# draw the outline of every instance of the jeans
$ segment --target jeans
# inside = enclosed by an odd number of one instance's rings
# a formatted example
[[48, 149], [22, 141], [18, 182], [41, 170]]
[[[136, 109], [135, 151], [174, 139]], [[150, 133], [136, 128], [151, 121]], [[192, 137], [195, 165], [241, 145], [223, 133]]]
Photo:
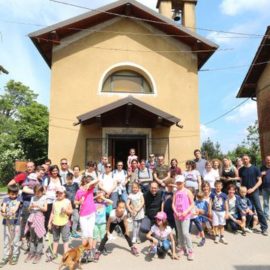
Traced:
[[264, 188], [262, 189], [263, 201], [263, 212], [266, 219], [269, 219], [269, 206], [270, 192], [270, 188]]
[[43, 237], [39, 239], [34, 230], [34, 228], [30, 228], [30, 254], [35, 255], [42, 255], [43, 249]]
[[[22, 219], [21, 217], [21, 228], [20, 226], [21, 234], [21, 238], [25, 237], [25, 227], [28, 219], [30, 215], [29, 209], [30, 201], [24, 201], [23, 203], [21, 215]], [[29, 234], [28, 235], [29, 237]]]
[[154, 221], [151, 221], [146, 215], [141, 222], [140, 231], [145, 234], [149, 232], [151, 228], [152, 224], [153, 226]]
[[182, 248], [186, 249], [188, 251], [192, 251], [192, 243], [191, 238], [189, 233], [190, 219], [187, 219], [183, 221], [177, 220], [175, 220], [178, 236], [178, 245]]
[[72, 222], [72, 231], [74, 234], [77, 230], [79, 221], [79, 212], [78, 208], [74, 208], [72, 214], [71, 218]]
[[261, 228], [262, 231], [266, 231], [268, 228], [267, 222], [263, 212], [262, 209], [259, 196], [259, 192], [258, 190], [247, 196], [250, 200], [254, 206], [256, 210], [258, 217]]
[[192, 224], [194, 223], [196, 227], [199, 232], [203, 232], [202, 224], [201, 223], [199, 219], [199, 217], [194, 218], [190, 219], [190, 223], [189, 232], [191, 232]]

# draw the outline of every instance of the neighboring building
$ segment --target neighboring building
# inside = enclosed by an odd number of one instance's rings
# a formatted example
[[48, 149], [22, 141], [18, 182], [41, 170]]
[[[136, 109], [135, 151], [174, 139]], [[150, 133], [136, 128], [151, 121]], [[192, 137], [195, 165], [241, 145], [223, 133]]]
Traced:
[[[84, 165], [87, 160], [99, 160], [102, 155], [108, 155], [114, 165], [117, 160], [125, 160], [131, 147], [135, 148], [140, 158], [146, 158], [149, 153], [165, 154], [167, 160], [173, 157], [183, 160], [193, 157], [193, 150], [200, 147], [200, 126], [198, 80], [198, 71], [215, 51], [218, 46], [195, 33], [195, 8], [197, 0], [159, 0], [157, 4], [160, 14], [135, 1], [121, 0], [92, 12], [81, 15], [30, 34], [31, 39], [51, 69], [51, 93], [49, 135], [49, 157], [56, 163], [62, 157], [66, 157], [74, 164]], [[171, 19], [182, 12], [182, 26]], [[77, 125], [73, 126], [74, 121]]]
[[238, 93], [237, 98], [247, 98], [249, 97], [258, 102], [257, 103], [258, 119], [260, 140], [261, 152], [263, 159], [266, 155], [270, 155], [270, 25], [268, 27], [251, 65], [245, 78]]

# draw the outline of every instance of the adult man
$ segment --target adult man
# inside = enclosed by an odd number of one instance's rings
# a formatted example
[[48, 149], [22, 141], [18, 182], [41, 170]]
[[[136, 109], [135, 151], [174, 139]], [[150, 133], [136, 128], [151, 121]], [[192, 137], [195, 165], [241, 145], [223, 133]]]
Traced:
[[194, 160], [196, 164], [196, 168], [200, 173], [200, 175], [202, 175], [205, 169], [206, 160], [202, 158], [201, 151], [199, 149], [195, 149], [197, 150], [194, 150], [194, 154], [195, 158]]
[[21, 185], [26, 179], [28, 175], [29, 175], [35, 171], [35, 166], [34, 162], [30, 161], [28, 161], [26, 165], [26, 171], [18, 174], [11, 180], [9, 181], [8, 186], [12, 185], [17, 184]]
[[159, 185], [161, 187], [164, 189], [166, 185], [166, 181], [169, 180], [170, 176], [170, 172], [169, 167], [168, 165], [165, 165], [164, 160], [164, 155], [159, 155], [158, 158], [158, 164], [155, 169], [153, 175], [154, 179]]
[[250, 200], [254, 206], [256, 210], [261, 227], [261, 231], [263, 235], [267, 236], [268, 235], [267, 231], [268, 227], [267, 222], [264, 216], [261, 205], [259, 195], [259, 187], [262, 183], [261, 175], [259, 169], [251, 164], [250, 161], [250, 157], [247, 154], [242, 157], [243, 165], [244, 166], [239, 169], [239, 176], [241, 180], [241, 185], [246, 187], [248, 195], [247, 196]]
[[108, 157], [106, 156], [102, 156], [101, 160], [98, 164], [97, 167], [98, 172], [101, 173], [105, 173], [105, 166], [108, 162]]
[[270, 220], [269, 211], [269, 207], [270, 189], [270, 155], [269, 155], [265, 157], [265, 166], [264, 164], [261, 168], [262, 184], [263, 206], [263, 209], [264, 215], [267, 220]]
[[63, 184], [67, 183], [66, 182], [66, 177], [69, 172], [71, 172], [72, 174], [72, 172], [69, 168], [68, 160], [66, 158], [62, 158], [60, 161], [60, 168], [59, 173], [61, 177], [62, 183]]
[[146, 233], [150, 232], [151, 225], [153, 225], [155, 221], [155, 217], [157, 213], [161, 210], [162, 200], [162, 196], [163, 192], [159, 190], [159, 187], [157, 182], [151, 182], [150, 186], [150, 190], [144, 195], [145, 205], [145, 216], [143, 220], [142, 221], [141, 228], [141, 232]]

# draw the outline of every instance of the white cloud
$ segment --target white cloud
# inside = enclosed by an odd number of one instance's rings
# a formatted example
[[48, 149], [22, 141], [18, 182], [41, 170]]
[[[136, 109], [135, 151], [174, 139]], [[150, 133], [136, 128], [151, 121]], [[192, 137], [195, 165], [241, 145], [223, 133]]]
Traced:
[[257, 118], [257, 103], [253, 101], [249, 101], [237, 109], [233, 114], [226, 117], [225, 120], [229, 122], [240, 123], [247, 122], [249, 125], [249, 123], [253, 123]]
[[220, 6], [221, 12], [227, 15], [233, 16], [249, 11], [253, 11], [262, 13], [267, 14], [269, 13], [270, 5], [270, 1], [268, 0], [223, 0]]
[[206, 140], [208, 138], [210, 138], [216, 134], [218, 132], [215, 129], [211, 128], [208, 127], [202, 124], [201, 123], [200, 128], [201, 140], [202, 142]]

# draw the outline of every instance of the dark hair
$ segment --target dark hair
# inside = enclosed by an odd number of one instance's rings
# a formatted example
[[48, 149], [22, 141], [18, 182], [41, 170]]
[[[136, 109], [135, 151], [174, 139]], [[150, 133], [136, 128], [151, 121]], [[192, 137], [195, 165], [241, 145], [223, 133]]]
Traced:
[[88, 161], [87, 164], [88, 167], [94, 167], [95, 165], [96, 164], [92, 161]]
[[117, 203], [116, 207], [117, 206], [118, 207], [122, 202], [126, 207], [126, 202], [123, 200], [119, 200]]
[[11, 193], [18, 193], [19, 192], [19, 188], [17, 184], [12, 185], [8, 186], [8, 191], [6, 192]]
[[87, 182], [87, 176], [83, 176], [81, 180], [81, 186], [84, 186]]
[[195, 149], [193, 153], [194, 153], [194, 156], [196, 152], [200, 152], [201, 154], [201, 150], [199, 149]]
[[223, 184], [221, 180], [216, 180], [215, 184], [213, 185], [216, 186], [219, 184], [221, 184], [223, 187]]
[[196, 164], [193, 160], [189, 160], [187, 161], [186, 162], [186, 166], [190, 165], [194, 171], [195, 167], [196, 169]]
[[138, 165], [138, 160], [137, 159], [133, 159], [132, 158], [131, 163], [136, 162]]
[[201, 191], [199, 191], [196, 196], [198, 200], [202, 200], [204, 197], [204, 193]]
[[227, 188], [227, 192], [228, 191], [231, 189], [232, 189], [236, 190], [236, 186], [233, 184], [229, 184]]
[[[168, 220], [166, 219], [167, 220], [162, 220], [162, 225], [166, 228], [168, 225]], [[155, 223], [157, 226], [157, 221], [156, 220], [158, 219], [155, 219]]]
[[49, 170], [51, 174], [53, 170], [56, 169], [57, 169], [59, 173], [59, 169], [58, 165], [53, 165], [51, 166], [50, 166]]
[[77, 168], [80, 170], [80, 166], [79, 165], [75, 165], [74, 167], [73, 165], [73, 171], [76, 167]]
[[36, 169], [37, 172], [42, 171], [46, 172], [45, 171], [45, 168], [42, 166], [37, 166]]
[[73, 175], [74, 177], [73, 173], [69, 172], [68, 172], [66, 176], [66, 179], [73, 179]]
[[178, 163], [178, 162], [176, 158], [172, 158], [174, 159], [171, 159], [170, 163], [172, 166], [172, 162], [175, 161], [177, 165]]
[[141, 164], [142, 162], [146, 163], [146, 160], [145, 159], [141, 159], [140, 162]]
[[43, 194], [44, 190], [44, 187], [42, 185], [38, 184], [39, 185], [35, 185], [33, 190], [34, 192], [35, 195], [37, 192], [42, 192]]
[[204, 182], [202, 185], [202, 189], [207, 186], [211, 189], [211, 187], [209, 183], [210, 182]]
[[49, 162], [51, 164], [52, 163], [51, 159], [47, 159], [43, 162], [45, 163]]

